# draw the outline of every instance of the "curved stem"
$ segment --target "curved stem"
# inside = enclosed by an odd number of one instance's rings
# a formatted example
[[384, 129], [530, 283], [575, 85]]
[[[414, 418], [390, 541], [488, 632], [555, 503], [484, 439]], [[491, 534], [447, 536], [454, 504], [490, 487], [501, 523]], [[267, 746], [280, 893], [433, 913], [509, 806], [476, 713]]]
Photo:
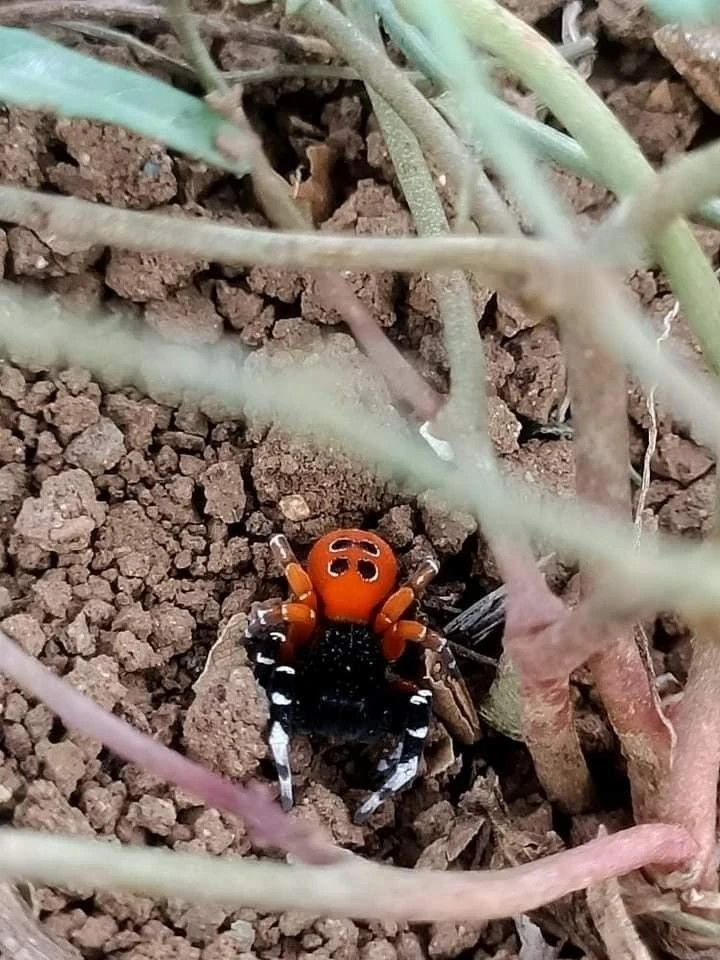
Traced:
[[570, 893], [651, 864], [673, 866], [687, 862], [694, 852], [694, 844], [684, 829], [661, 823], [630, 828], [535, 862], [499, 870], [475, 871], [417, 870], [374, 864], [348, 854], [335, 864], [319, 867], [223, 858], [107, 844], [101, 840], [56, 836], [9, 828], [0, 828], [0, 876], [50, 885], [85, 888], [89, 881], [95, 889], [124, 890], [164, 898], [171, 897], [194, 903], [221, 903], [231, 907], [247, 907], [277, 913], [295, 909], [314, 915], [416, 922], [481, 922], [525, 913]]
[[704, 199], [720, 190], [720, 141], [680, 157], [660, 171], [623, 204], [614, 211], [596, 232], [591, 242], [591, 248], [616, 263], [635, 259], [634, 245], [649, 243], [676, 219], [693, 211]]

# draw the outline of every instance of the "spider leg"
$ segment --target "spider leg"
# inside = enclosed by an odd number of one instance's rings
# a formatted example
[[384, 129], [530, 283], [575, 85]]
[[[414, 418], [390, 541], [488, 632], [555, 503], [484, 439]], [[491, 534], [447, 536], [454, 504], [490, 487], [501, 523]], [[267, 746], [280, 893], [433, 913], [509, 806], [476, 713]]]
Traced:
[[408, 643], [416, 643], [438, 654], [443, 668], [447, 673], [455, 678], [460, 678], [460, 673], [455, 658], [446, 638], [441, 634], [416, 621], [410, 620], [399, 620], [383, 632], [382, 641], [382, 647], [385, 658], [390, 662], [397, 660], [403, 654]]
[[294, 645], [302, 642], [311, 635], [315, 627], [317, 617], [314, 609], [303, 602], [291, 601], [269, 600], [257, 604], [251, 613], [246, 631], [246, 636], [253, 637], [266, 632], [269, 628], [287, 626], [291, 628], [297, 627], [302, 629], [302, 635], [298, 637], [289, 634], [289, 640]]
[[270, 719], [268, 741], [278, 777], [281, 806], [287, 811], [293, 807], [293, 797], [292, 776], [289, 757], [289, 743], [292, 726], [295, 701], [296, 673], [292, 665], [280, 663], [274, 667], [268, 690]]
[[252, 664], [254, 673], [258, 683], [264, 690], [268, 690], [278, 659], [278, 652], [281, 645], [287, 643], [286, 634], [278, 630], [273, 630], [258, 634], [252, 638], [258, 641], [252, 653]]
[[397, 742], [393, 749], [385, 755], [381, 757], [377, 764], [376, 769], [378, 773], [384, 773], [396, 766], [402, 753], [404, 742], [404, 735]]
[[260, 605], [256, 612], [261, 617], [265, 617], [264, 625], [277, 625], [282, 622], [288, 625], [288, 637], [293, 645], [301, 645], [309, 640], [315, 628], [317, 605], [317, 597], [311, 579], [297, 559], [286, 537], [280, 533], [270, 538], [270, 547], [276, 561], [282, 568], [290, 590], [290, 601], [282, 605], [282, 611], [277, 600]]
[[297, 559], [286, 537], [282, 534], [277, 534], [270, 538], [270, 546], [274, 557], [282, 569], [291, 591], [292, 599], [305, 603], [315, 609], [316, 605], [315, 591], [309, 576]]
[[374, 628], [377, 633], [383, 633], [404, 615], [413, 602], [417, 601], [423, 594], [427, 586], [438, 573], [439, 565], [433, 558], [427, 557], [417, 568], [405, 584], [392, 593], [383, 604], [375, 618]]
[[409, 694], [406, 704], [406, 727], [400, 742], [387, 759], [393, 758], [394, 762], [389, 768], [389, 773], [381, 787], [369, 796], [358, 809], [354, 817], [354, 823], [363, 824], [377, 810], [384, 801], [401, 790], [415, 779], [419, 771], [425, 743], [429, 730], [432, 712], [431, 704], [432, 694], [428, 688], [419, 688], [409, 684], [402, 684]]
[[268, 743], [276, 770], [280, 792], [280, 799], [283, 809], [288, 810], [293, 806], [292, 778], [289, 759], [289, 743], [294, 717], [295, 695], [295, 669], [292, 663], [296, 653], [286, 632], [277, 629], [268, 631], [265, 627], [265, 633], [256, 633], [257, 644], [252, 653], [252, 665], [257, 682], [266, 692], [269, 702]]

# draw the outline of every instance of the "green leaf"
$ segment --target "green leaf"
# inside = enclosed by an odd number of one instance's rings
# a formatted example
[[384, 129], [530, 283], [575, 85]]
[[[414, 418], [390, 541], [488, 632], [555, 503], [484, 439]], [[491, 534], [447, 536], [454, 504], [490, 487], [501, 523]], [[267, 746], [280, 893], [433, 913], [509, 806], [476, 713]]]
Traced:
[[24, 29], [0, 27], [0, 101], [13, 105], [52, 112], [60, 116], [82, 118], [120, 126], [161, 143], [177, 151], [208, 162], [217, 167], [242, 175], [249, 171], [249, 166], [229, 159], [216, 149], [218, 132], [230, 126], [202, 101], [150, 76], [102, 62], [92, 57], [73, 51]]

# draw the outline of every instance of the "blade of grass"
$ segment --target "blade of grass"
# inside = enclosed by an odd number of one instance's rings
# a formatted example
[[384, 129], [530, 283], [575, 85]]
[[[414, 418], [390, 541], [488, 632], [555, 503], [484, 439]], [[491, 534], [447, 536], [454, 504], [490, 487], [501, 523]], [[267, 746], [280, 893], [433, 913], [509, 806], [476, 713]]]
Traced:
[[215, 166], [242, 175], [247, 172], [247, 167], [230, 161], [215, 146], [218, 136], [227, 124], [201, 101], [150, 76], [100, 61], [22, 29], [0, 27], [0, 101], [24, 107], [47, 110], [66, 117], [80, 117], [121, 126], [189, 155], [206, 160]]

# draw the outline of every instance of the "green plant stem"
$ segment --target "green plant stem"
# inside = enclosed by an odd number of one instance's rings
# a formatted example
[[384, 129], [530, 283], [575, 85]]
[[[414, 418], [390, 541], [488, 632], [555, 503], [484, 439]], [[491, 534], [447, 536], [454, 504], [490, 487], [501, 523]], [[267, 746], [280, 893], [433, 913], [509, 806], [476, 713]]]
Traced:
[[[609, 187], [619, 195], [624, 196], [642, 187], [652, 174], [652, 169], [637, 145], [602, 101], [552, 46], [535, 31], [493, 0], [449, 0], [450, 5], [470, 40], [494, 54], [526, 84], [558, 118], [586, 152], [592, 163], [607, 180]], [[688, 321], [703, 347], [708, 362], [715, 370], [720, 370], [720, 289], [713, 271], [686, 223], [678, 222], [669, 227], [654, 243], [654, 248]], [[399, 0], [398, 7], [411, 21], [414, 17], [412, 0]]]
[[[526, 115], [498, 98], [496, 109], [513, 132], [521, 135], [527, 146], [545, 158], [583, 177], [605, 186], [606, 182], [602, 175], [594, 168], [584, 150], [575, 140], [535, 118]], [[440, 58], [425, 35], [399, 15], [393, 0], [373, 0], [373, 4], [393, 41], [404, 54], [410, 63], [415, 65], [435, 84], [441, 88], [445, 85], [445, 75]], [[446, 91], [432, 101], [456, 130], [461, 125], [458, 107], [450, 91]], [[711, 200], [701, 206], [696, 214], [712, 226], [720, 226], [720, 200]], [[581, 38], [586, 42], [581, 41], [582, 51], [586, 52], [589, 38]], [[476, 141], [473, 145], [483, 156], [482, 144]], [[568, 59], [568, 51], [556, 47], [564, 56]]]
[[704, 198], [720, 189], [720, 141], [684, 155], [665, 167], [611, 214], [596, 233], [591, 243], [591, 248], [614, 262], [627, 262], [637, 260], [636, 245], [647, 245], [677, 218], [696, 208]]
[[[527, 145], [545, 159], [583, 178], [602, 186], [608, 186], [607, 179], [592, 164], [583, 148], [573, 138], [549, 125], [529, 116], [499, 100], [498, 109], [507, 123], [519, 134]], [[695, 209], [687, 208], [682, 213], [709, 226], [720, 230], [720, 198], [702, 201]], [[436, 97], [431, 101], [455, 129], [459, 123], [458, 107], [449, 92]], [[473, 146], [482, 157], [482, 145], [476, 142]]]
[[461, 193], [469, 167], [473, 174], [470, 185], [471, 213], [481, 230], [496, 234], [518, 233], [516, 220], [482, 169], [473, 162], [461, 141], [429, 103], [380, 50], [326, 0], [306, 0], [296, 12], [313, 30], [331, 43], [342, 57], [378, 92], [403, 120], [416, 137], [425, 155], [433, 160], [440, 171], [446, 174], [456, 192]]
[[191, 12], [188, 0], [165, 0], [168, 18], [180, 42], [186, 57], [207, 94], [216, 92], [225, 94], [229, 92], [229, 87], [220, 74], [199, 33]]
[[218, 857], [128, 846], [93, 839], [54, 836], [29, 830], [0, 828], [0, 877], [50, 885], [117, 891], [129, 891], [194, 903], [218, 903], [231, 907], [251, 907], [268, 913], [299, 909], [312, 915], [419, 922], [464, 921], [474, 923], [521, 914], [609, 877], [624, 875], [649, 863], [680, 864], [692, 856], [694, 846], [684, 829], [660, 823], [630, 828], [531, 863], [499, 870], [467, 871], [416, 870], [371, 863], [349, 854], [336, 864], [319, 867]]
[[[478, 330], [471, 288], [465, 275], [460, 269], [444, 274], [431, 273], [431, 280], [436, 297], [451, 374], [451, 388], [449, 402], [452, 408], [453, 435], [463, 437], [463, 445], [480, 450], [485, 458], [492, 453], [487, 432], [487, 412], [484, 353]], [[423, 154], [416, 138], [399, 116], [368, 83], [367, 90], [399, 182], [419, 236], [444, 238], [450, 234], [448, 221]], [[380, 35], [364, 0], [343, 0], [343, 6], [351, 18], [380, 49]]]

